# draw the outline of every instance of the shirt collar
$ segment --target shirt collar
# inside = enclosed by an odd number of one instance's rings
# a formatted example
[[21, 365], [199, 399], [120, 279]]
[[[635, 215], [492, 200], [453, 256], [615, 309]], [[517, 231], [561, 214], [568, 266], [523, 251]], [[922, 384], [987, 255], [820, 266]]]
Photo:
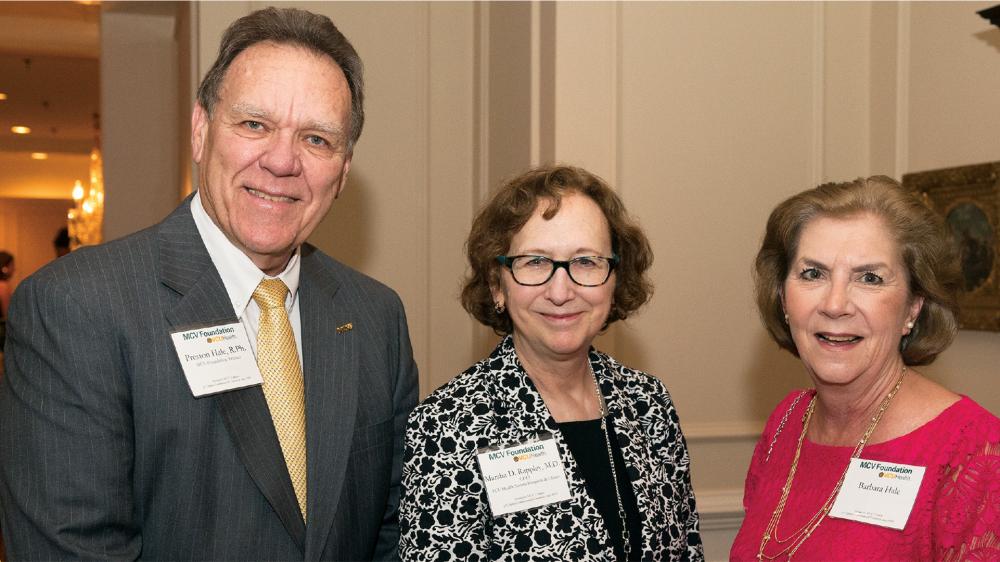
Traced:
[[[191, 210], [198, 232], [224, 284], [236, 316], [242, 318], [256, 288], [263, 278], [274, 278], [264, 274], [242, 251], [232, 243], [209, 216], [204, 208], [198, 191], [192, 201]], [[297, 247], [285, 268], [277, 277], [282, 280], [289, 289], [289, 295], [286, 299], [286, 310], [290, 310], [296, 298], [300, 277], [300, 253]]]

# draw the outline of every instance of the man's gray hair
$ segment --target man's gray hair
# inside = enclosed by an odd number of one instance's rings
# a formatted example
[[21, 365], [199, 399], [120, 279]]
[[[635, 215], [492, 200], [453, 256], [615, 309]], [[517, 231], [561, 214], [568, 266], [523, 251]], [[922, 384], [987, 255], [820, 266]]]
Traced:
[[256, 43], [269, 42], [301, 46], [322, 55], [329, 56], [341, 69], [345, 75], [351, 94], [351, 115], [349, 147], [353, 147], [360, 136], [364, 121], [363, 98], [363, 67], [360, 57], [345, 36], [340, 32], [329, 18], [300, 9], [268, 7], [251, 13], [233, 22], [224, 33], [217, 59], [202, 81], [197, 92], [198, 102], [211, 117], [219, 96], [219, 89], [229, 67], [239, 54]]

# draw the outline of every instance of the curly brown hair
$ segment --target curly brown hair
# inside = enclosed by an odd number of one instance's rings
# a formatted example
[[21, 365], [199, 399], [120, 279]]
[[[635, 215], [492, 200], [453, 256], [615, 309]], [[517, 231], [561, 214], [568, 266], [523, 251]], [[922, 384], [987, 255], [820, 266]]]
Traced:
[[907, 270], [910, 297], [923, 297], [924, 303], [910, 333], [901, 338], [899, 348], [905, 365], [927, 365], [951, 344], [957, 331], [957, 292], [960, 286], [961, 276], [957, 253], [941, 219], [914, 195], [888, 176], [875, 176], [842, 183], [828, 183], [800, 193], [782, 202], [771, 212], [761, 247], [756, 258], [754, 274], [757, 307], [764, 325], [779, 346], [799, 356], [784, 316], [782, 305], [782, 292], [790, 264], [795, 258], [800, 235], [805, 225], [817, 217], [846, 218], [869, 213], [881, 218], [894, 237]]
[[621, 199], [601, 178], [581, 168], [561, 165], [552, 165], [532, 169], [506, 182], [476, 216], [466, 243], [467, 258], [471, 269], [465, 280], [461, 295], [462, 306], [476, 319], [500, 335], [512, 334], [513, 325], [508, 312], [496, 312], [492, 289], [500, 287], [501, 267], [496, 258], [507, 253], [513, 236], [525, 225], [543, 200], [549, 203], [542, 217], [549, 220], [559, 212], [562, 197], [569, 193], [579, 193], [592, 199], [602, 211], [610, 226], [612, 250], [621, 258], [616, 270], [613, 303], [604, 328], [616, 321], [625, 319], [650, 299], [653, 288], [646, 274], [654, 259], [648, 239], [638, 224], [627, 212]]

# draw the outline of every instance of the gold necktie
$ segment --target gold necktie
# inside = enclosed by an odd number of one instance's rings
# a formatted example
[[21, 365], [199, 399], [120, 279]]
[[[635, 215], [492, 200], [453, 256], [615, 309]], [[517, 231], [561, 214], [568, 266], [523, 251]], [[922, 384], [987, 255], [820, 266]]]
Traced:
[[303, 375], [299, 361], [294, 335], [284, 305], [289, 288], [279, 279], [263, 279], [254, 292], [253, 299], [261, 309], [260, 324], [257, 339], [257, 361], [263, 380], [263, 389], [297, 499], [304, 519], [306, 515], [306, 431]]

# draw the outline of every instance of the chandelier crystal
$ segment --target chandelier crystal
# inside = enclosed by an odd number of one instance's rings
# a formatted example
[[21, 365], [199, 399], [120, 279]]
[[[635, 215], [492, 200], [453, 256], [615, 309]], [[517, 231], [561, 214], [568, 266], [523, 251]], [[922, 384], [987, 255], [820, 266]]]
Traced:
[[75, 249], [81, 246], [101, 244], [104, 206], [104, 192], [102, 160], [100, 149], [95, 146], [90, 153], [89, 176], [89, 185], [86, 189], [81, 181], [77, 180], [73, 189], [72, 194], [75, 205], [68, 213], [68, 231], [70, 238], [71, 249]]

